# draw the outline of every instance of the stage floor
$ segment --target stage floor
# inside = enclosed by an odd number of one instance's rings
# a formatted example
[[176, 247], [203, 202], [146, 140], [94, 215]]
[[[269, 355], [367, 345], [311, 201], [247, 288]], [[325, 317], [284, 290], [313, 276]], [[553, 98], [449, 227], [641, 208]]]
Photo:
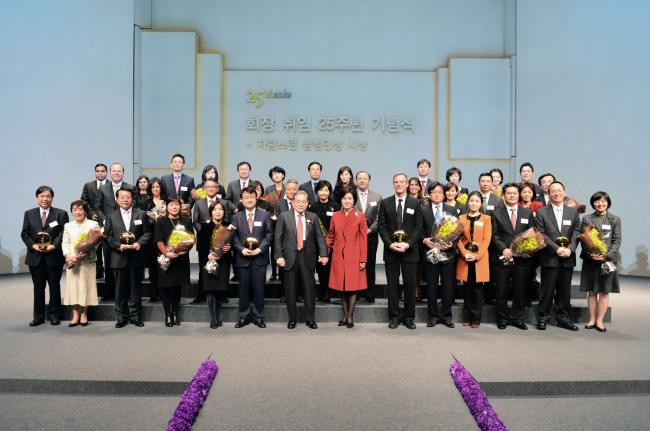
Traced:
[[251, 325], [237, 330], [231, 322], [213, 331], [206, 322], [185, 322], [179, 327], [167, 328], [157, 322], [145, 322], [146, 327], [116, 329], [112, 321], [93, 322], [87, 327], [67, 328], [67, 321], [56, 327], [46, 324], [32, 329], [28, 325], [32, 315], [32, 287], [29, 275], [0, 275], [3, 298], [0, 308], [0, 412], [3, 430], [59, 429], [92, 430], [104, 429], [163, 430], [180, 399], [180, 393], [208, 355], [219, 365], [219, 372], [193, 429], [202, 430], [470, 430], [478, 427], [449, 375], [453, 354], [485, 388], [491, 403], [509, 430], [597, 429], [602, 430], [646, 430], [650, 421], [650, 312], [650, 279], [622, 277], [622, 294], [611, 294], [612, 319], [605, 334], [582, 328], [576, 333], [550, 326], [546, 331], [513, 329], [498, 330], [495, 325], [482, 325], [478, 329], [419, 326], [414, 332], [402, 327], [390, 331], [385, 323], [359, 323], [351, 330], [326, 321], [313, 331], [302, 324], [290, 332], [283, 323], [273, 323], [263, 330]]

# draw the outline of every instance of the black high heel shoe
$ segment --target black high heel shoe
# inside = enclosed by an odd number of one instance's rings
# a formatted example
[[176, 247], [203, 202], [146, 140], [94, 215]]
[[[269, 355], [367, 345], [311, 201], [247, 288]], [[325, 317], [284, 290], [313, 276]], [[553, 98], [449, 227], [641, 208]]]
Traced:
[[79, 320], [77, 320], [77, 322], [72, 323], [72, 322], [68, 324], [68, 327], [74, 327], [78, 325], [79, 325]]
[[165, 326], [168, 327], [173, 327], [173, 323], [169, 314], [165, 314]]
[[341, 326], [345, 326], [348, 324], [343, 320], [342, 320], [338, 322], [338, 326], [340, 327]]
[[354, 327], [354, 323], [350, 322], [351, 323], [347, 323], [347, 325], [346, 325], [348, 329], [352, 328]]
[[170, 315], [173, 325], [179, 326], [181, 324], [177, 312], [172, 312]]

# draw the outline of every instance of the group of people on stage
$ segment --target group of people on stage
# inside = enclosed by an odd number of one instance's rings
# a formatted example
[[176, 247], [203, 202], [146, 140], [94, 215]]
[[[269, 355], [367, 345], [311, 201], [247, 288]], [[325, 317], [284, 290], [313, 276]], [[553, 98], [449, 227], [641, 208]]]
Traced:
[[[52, 325], [60, 324], [61, 298], [59, 283], [65, 263], [67, 270], [65, 304], [73, 307], [70, 327], [88, 325], [88, 307], [99, 304], [96, 279], [105, 276], [104, 300], [115, 300], [116, 327], [143, 326], [141, 293], [145, 267], [149, 268], [152, 301], [162, 298], [166, 327], [180, 326], [179, 311], [182, 286], [190, 284], [189, 248], [195, 243], [199, 258], [199, 292], [195, 304], [207, 299], [211, 329], [221, 327], [221, 306], [227, 299], [231, 266], [239, 286], [238, 329], [252, 323], [264, 329], [264, 293], [268, 264], [273, 263], [272, 279], [280, 278], [287, 307], [289, 330], [297, 327], [297, 301], [304, 302], [306, 326], [316, 330], [315, 301], [330, 302], [331, 291], [339, 291], [343, 314], [338, 326], [354, 327], [354, 309], [360, 293], [370, 303], [375, 302], [375, 266], [379, 239], [383, 242], [387, 287], [389, 327], [415, 329], [416, 302], [427, 298], [428, 328], [441, 324], [453, 329], [452, 310], [457, 282], [463, 281], [464, 326], [479, 327], [483, 304], [494, 297], [498, 329], [505, 329], [509, 325], [525, 330], [524, 309], [530, 304], [537, 267], [541, 267], [537, 329], [544, 330], [555, 302], [557, 326], [578, 331], [570, 316], [570, 289], [579, 235], [595, 227], [603, 251], [582, 249], [581, 291], [588, 292], [590, 319], [585, 328], [604, 332], [603, 319], [608, 307], [608, 293], [619, 293], [617, 265], [620, 261], [621, 219], [609, 212], [611, 200], [606, 192], [595, 192], [589, 201], [595, 212], [580, 219], [576, 205], [566, 205], [566, 187], [550, 173], [541, 175], [535, 185], [533, 165], [525, 163], [520, 166], [521, 181], [505, 183], [499, 168], [479, 175], [477, 191], [461, 187], [462, 172], [455, 166], [446, 171], [446, 185], [428, 178], [432, 164], [424, 158], [417, 163], [418, 175], [412, 178], [401, 172], [392, 176], [394, 194], [386, 198], [369, 189], [371, 176], [366, 170], [355, 173], [346, 165], [340, 168], [334, 185], [321, 178], [322, 166], [318, 161], [308, 164], [309, 180], [303, 183], [285, 177], [285, 170], [277, 165], [268, 172], [273, 184], [265, 188], [259, 181], [251, 180], [251, 165], [244, 161], [236, 166], [239, 178], [222, 187], [214, 165], [204, 167], [200, 185], [183, 172], [186, 162], [180, 153], [171, 158], [172, 173], [158, 178], [138, 177], [135, 187], [123, 181], [125, 169], [120, 163], [95, 165], [95, 180], [85, 183], [81, 198], [70, 203], [71, 222], [66, 211], [52, 207], [53, 189], [43, 185], [36, 190], [37, 208], [26, 211], [21, 236], [28, 249], [26, 259], [34, 283], [34, 318], [29, 326], [37, 326], [49, 319]], [[514, 240], [534, 227], [547, 246], [536, 253], [511, 249]], [[94, 247], [80, 251], [79, 243], [102, 228], [105, 239]], [[449, 226], [459, 226], [457, 236], [447, 241], [436, 233]], [[178, 239], [191, 241], [188, 248], [175, 248]], [[45, 306], [45, 284], [50, 288], [50, 305]], [[427, 286], [424, 296], [419, 288], [422, 278]], [[320, 280], [317, 291], [315, 272]]]

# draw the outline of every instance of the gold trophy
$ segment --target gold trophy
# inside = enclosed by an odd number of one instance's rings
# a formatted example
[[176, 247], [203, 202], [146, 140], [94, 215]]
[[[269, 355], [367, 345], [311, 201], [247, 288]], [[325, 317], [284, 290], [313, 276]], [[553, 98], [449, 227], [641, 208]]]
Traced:
[[251, 236], [246, 238], [243, 243], [244, 247], [252, 251], [258, 248], [259, 247], [259, 243], [257, 239], [256, 238]]
[[52, 239], [50, 235], [48, 233], [44, 232], [40, 232], [36, 234], [34, 239], [35, 243], [39, 246], [40, 250], [46, 250], [47, 248], [51, 243]]
[[479, 245], [478, 243], [474, 241], [469, 241], [471, 242], [466, 243], [464, 247], [470, 254], [475, 254], [479, 252]]
[[395, 231], [392, 236], [392, 239], [394, 243], [396, 243], [400, 244], [408, 242], [408, 235], [405, 231], [400, 229], [400, 230]]
[[131, 232], [126, 232], [122, 233], [119, 239], [120, 244], [126, 245], [128, 249], [133, 247], [132, 246], [135, 242], [135, 235]]
[[558, 247], [563, 247], [565, 248], [569, 246], [570, 245], [570, 241], [569, 239], [565, 237], [560, 236], [556, 238], [555, 243]]

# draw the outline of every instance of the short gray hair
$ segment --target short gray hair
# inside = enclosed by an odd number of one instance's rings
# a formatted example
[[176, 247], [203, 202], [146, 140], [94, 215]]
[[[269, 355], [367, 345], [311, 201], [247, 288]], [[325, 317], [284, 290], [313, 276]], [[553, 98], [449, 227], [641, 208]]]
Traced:
[[295, 202], [296, 197], [300, 195], [304, 195], [307, 200], [309, 200], [308, 193], [303, 190], [299, 190], [294, 194], [293, 199]]

